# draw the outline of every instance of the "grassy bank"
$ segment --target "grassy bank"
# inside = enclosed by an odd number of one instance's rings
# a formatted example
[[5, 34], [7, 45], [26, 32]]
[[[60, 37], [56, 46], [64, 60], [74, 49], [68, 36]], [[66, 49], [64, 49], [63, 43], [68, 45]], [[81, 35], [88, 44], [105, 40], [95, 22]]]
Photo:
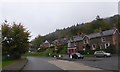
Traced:
[[48, 57], [48, 54], [42, 53], [26, 53], [22, 55], [25, 56], [31, 56], [44, 57]]
[[31, 56], [44, 57], [48, 57], [50, 52], [50, 54], [52, 54], [54, 49], [55, 48], [50, 48], [48, 49], [43, 52], [33, 52], [35, 53], [28, 52], [22, 55], [25, 56]]

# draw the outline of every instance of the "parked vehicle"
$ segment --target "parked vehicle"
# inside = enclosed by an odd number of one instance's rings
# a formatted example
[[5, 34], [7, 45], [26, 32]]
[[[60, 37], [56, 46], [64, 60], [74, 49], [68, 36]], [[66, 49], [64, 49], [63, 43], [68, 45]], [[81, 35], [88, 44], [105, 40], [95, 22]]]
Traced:
[[73, 59], [83, 59], [84, 57], [85, 56], [79, 53], [73, 53], [72, 56]]
[[102, 51], [95, 51], [94, 54], [96, 57], [111, 57], [111, 53], [109, 53]]

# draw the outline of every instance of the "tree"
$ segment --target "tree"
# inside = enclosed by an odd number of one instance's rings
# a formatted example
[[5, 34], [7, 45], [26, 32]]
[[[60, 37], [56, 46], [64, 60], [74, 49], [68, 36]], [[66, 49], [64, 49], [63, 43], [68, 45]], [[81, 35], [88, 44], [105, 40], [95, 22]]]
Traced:
[[97, 15], [96, 18], [96, 20], [100, 20], [101, 19], [99, 15]]
[[120, 32], [120, 16], [118, 16], [117, 20], [118, 20], [116, 24], [117, 27]]
[[23, 25], [20, 24], [22, 23], [16, 24], [15, 23], [12, 25], [10, 25], [6, 23], [3, 23], [2, 26], [2, 53], [3, 57], [5, 57], [9, 56], [10, 59], [16, 59], [21, 57], [21, 55], [27, 51], [29, 47], [29, 41], [30, 33], [25, 29]]

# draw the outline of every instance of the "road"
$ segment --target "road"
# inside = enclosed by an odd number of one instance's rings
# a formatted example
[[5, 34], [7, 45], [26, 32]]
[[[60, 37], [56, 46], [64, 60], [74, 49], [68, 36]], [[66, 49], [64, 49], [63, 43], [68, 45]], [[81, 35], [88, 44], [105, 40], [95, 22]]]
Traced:
[[[81, 70], [98, 70], [96, 71], [99, 72], [100, 71], [101, 72], [102, 69], [97, 68], [85, 65], [86, 64], [80, 63], [74, 62], [74, 61], [60, 60], [53, 58], [49, 58], [41, 57], [43, 58], [37, 57], [26, 57], [28, 58], [28, 62], [26, 66], [24, 67], [23, 71], [30, 70], [28, 71], [33, 70], [40, 70], [41, 71], [42, 70], [44, 72], [44, 70], [52, 70], [56, 71], [57, 69], [57, 72], [62, 72], [60, 71], [64, 72], [66, 70], [70, 70], [69, 72], [76, 72], [71, 70], [74, 70], [78, 70], [76, 71]], [[112, 72], [110, 71], [104, 71], [107, 72]], [[95, 71], [93, 71], [95, 72], [97, 72]]]
[[56, 59], [50, 58], [43, 58], [45, 57], [42, 58], [38, 57], [40, 58], [36, 57], [27, 57], [28, 61], [27, 65], [24, 67], [24, 70], [61, 70], [61, 69], [54, 65], [48, 62], [48, 61], [52, 61]]
[[41, 57], [43, 58], [33, 57], [27, 57], [28, 61], [27, 65], [24, 67], [24, 70], [102, 70], [100, 69], [91, 67], [83, 65], [81, 62], [81, 64], [79, 63], [80, 64], [77, 63], [65, 60], [60, 60], [53, 58], [47, 58], [43, 57], [45, 58]]
[[82, 63], [88, 66], [94, 67], [107, 70], [118, 70], [118, 56], [111, 56], [113, 57], [105, 58], [101, 58], [101, 60], [95, 61], [91, 61], [81, 60], [77, 60], [74, 62]]

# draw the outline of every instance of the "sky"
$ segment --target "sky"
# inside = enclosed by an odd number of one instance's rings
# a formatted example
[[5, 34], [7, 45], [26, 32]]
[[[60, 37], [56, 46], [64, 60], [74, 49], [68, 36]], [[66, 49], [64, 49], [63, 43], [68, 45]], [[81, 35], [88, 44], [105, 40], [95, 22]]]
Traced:
[[5, 19], [9, 21], [8, 22], [12, 23], [13, 22], [19, 23], [20, 21], [31, 33], [31, 39], [32, 39], [38, 35], [45, 35], [55, 31], [56, 29], [60, 29], [64, 28], [69, 27], [78, 23], [80, 24], [81, 23], [89, 22], [95, 19], [97, 15], [98, 15], [103, 18], [113, 16], [113, 15], [118, 14], [118, 0], [95, 0], [89, 0], [89, 3], [88, 0], [83, 0], [85, 1], [79, 0], [60, 0], [62, 1], [58, 0], [57, 1], [53, 0], [49, 0], [51, 1], [46, 0], [42, 1], [44, 0], [39, 1], [37, 0], [25, 0], [27, 1], [20, 0], [14, 1], [16, 0], [5, 0], [0, 3], [0, 23], [2, 23]]

